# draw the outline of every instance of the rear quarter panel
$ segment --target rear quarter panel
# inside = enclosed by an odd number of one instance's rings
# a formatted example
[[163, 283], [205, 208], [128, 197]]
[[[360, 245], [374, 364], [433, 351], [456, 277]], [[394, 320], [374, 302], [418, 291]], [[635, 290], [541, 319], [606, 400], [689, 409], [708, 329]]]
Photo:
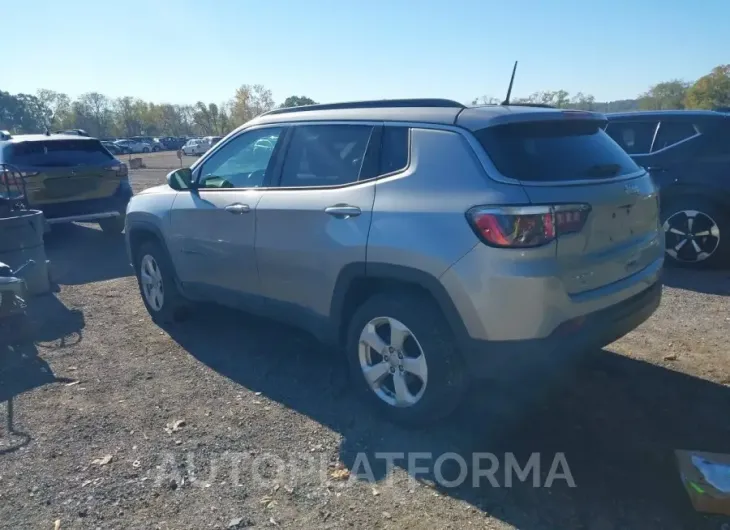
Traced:
[[466, 133], [453, 129], [414, 127], [411, 132], [410, 163], [406, 170], [377, 182], [373, 215], [368, 244], [367, 263], [384, 263], [417, 269], [438, 278], [454, 263], [480, 243], [467, 221], [466, 213], [471, 207], [479, 205], [529, 203], [524, 191], [519, 185], [503, 184], [488, 180], [483, 167]]

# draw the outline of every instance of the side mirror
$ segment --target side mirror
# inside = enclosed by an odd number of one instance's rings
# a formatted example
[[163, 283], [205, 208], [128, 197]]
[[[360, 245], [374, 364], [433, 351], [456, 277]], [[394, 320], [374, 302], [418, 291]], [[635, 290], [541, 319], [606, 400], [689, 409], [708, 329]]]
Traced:
[[179, 191], [185, 190], [193, 188], [193, 180], [191, 168], [180, 168], [169, 173], [166, 178], [169, 186], [173, 189]]

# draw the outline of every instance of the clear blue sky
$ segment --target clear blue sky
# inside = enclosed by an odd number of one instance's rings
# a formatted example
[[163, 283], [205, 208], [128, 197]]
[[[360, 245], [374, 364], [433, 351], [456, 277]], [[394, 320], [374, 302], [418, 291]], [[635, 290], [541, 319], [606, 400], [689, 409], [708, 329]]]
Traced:
[[305, 95], [319, 101], [408, 97], [446, 97], [466, 102], [479, 95], [503, 96], [514, 59], [520, 60], [514, 93], [519, 96], [539, 90], [558, 89], [593, 94], [598, 101], [634, 97], [653, 83], [674, 78], [695, 79], [719, 64], [730, 62], [730, 2], [726, 0], [592, 0], [237, 0], [0, 0], [0, 18], [3, 47], [0, 91], [33, 93], [39, 88], [50, 88], [74, 96], [94, 90], [112, 97], [129, 95], [157, 102], [190, 103], [200, 100], [219, 103], [230, 98], [239, 85], [260, 83], [271, 89], [277, 103], [290, 95]]

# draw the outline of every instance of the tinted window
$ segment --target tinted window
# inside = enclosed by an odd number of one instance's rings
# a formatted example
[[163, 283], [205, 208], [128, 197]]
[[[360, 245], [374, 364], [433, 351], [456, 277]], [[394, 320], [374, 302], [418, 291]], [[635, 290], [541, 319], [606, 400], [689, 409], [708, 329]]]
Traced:
[[498, 170], [505, 176], [523, 181], [541, 181], [578, 180], [594, 178], [607, 178], [639, 171], [638, 167], [633, 161], [606, 133], [601, 127], [601, 122], [585, 120], [561, 120], [540, 122], [508, 124], [482, 129], [475, 134]]
[[730, 125], [722, 124], [722, 125], [713, 127], [709, 126], [701, 129], [704, 140], [699, 154], [703, 156], [714, 157], [726, 157], [730, 156]]
[[314, 125], [295, 127], [282, 172], [281, 187], [325, 186], [344, 185], [358, 180], [373, 127], [360, 125]]
[[49, 140], [45, 141], [23, 142], [11, 144], [6, 162], [21, 166], [56, 167], [66, 167], [82, 165], [104, 165], [114, 160], [113, 156], [96, 140]]
[[668, 147], [688, 138], [696, 135], [697, 131], [692, 123], [684, 122], [661, 122], [652, 147], [652, 151], [656, 151]]
[[279, 128], [264, 128], [244, 133], [232, 139], [215, 152], [204, 163], [201, 169], [200, 186], [204, 188], [249, 188], [262, 186], [265, 180], [266, 172], [272, 157], [273, 152], [283, 129]]
[[409, 129], [405, 127], [392, 127], [386, 126], [383, 130], [381, 145], [381, 158], [379, 175], [396, 172], [404, 169], [408, 165], [409, 151]]
[[606, 129], [607, 133], [629, 154], [642, 154], [649, 153], [657, 126], [657, 122], [611, 122]]

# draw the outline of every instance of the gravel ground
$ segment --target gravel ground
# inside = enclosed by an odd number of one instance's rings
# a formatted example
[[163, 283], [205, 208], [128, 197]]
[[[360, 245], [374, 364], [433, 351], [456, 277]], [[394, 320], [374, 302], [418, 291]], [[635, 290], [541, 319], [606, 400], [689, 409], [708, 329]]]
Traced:
[[[497, 380], [474, 389], [455, 417], [427, 431], [406, 431], [378, 419], [349, 393], [340, 361], [299, 331], [236, 312], [207, 308], [184, 325], [162, 330], [148, 319], [126, 260], [122, 240], [107, 238], [91, 225], [71, 225], [52, 232], [46, 244], [61, 288], [58, 293], [32, 300], [33, 315], [38, 324], [35, 343], [17, 351], [0, 352], [0, 402], [14, 396], [14, 432], [0, 431], [0, 529], [110, 528], [119, 529], [333, 528], [654, 529], [721, 529], [730, 519], [695, 514], [678, 479], [673, 453], [676, 448], [730, 453], [730, 347], [730, 274], [668, 270], [661, 309], [639, 329], [604, 350], [587, 354], [580, 364], [556, 366], [557, 375], [538, 384], [511, 386]], [[533, 452], [540, 452], [540, 486], [544, 486], [555, 455], [562, 452], [576, 487], [557, 477], [550, 489], [516, 481], [508, 488], [502, 471], [508, 451], [523, 466]], [[452, 451], [471, 463], [473, 453], [492, 452], [498, 459], [497, 488], [484, 477], [475, 488], [471, 471], [462, 485], [447, 488], [439, 478], [454, 479], [460, 468], [452, 458], [440, 468], [434, 458]], [[135, 190], [162, 182], [166, 169], [145, 169], [131, 174]], [[418, 462], [428, 469], [408, 479], [408, 459], [420, 451], [434, 455]], [[382, 452], [404, 454], [388, 472]], [[173, 153], [157, 155], [150, 167], [165, 167]], [[357, 471], [361, 479], [348, 478], [349, 470]]]

